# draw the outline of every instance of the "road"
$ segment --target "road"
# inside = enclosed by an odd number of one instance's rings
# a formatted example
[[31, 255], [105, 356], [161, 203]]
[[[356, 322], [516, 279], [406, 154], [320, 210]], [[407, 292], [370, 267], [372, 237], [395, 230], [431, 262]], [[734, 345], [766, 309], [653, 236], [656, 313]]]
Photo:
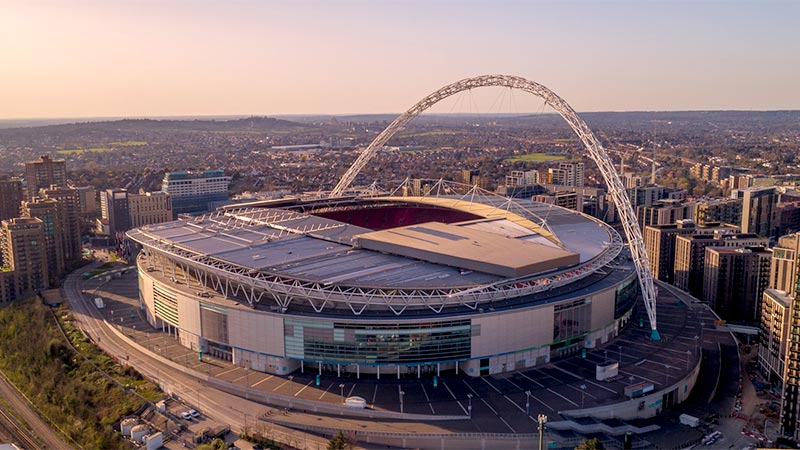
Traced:
[[[175, 370], [170, 366], [161, 362], [142, 351], [136, 346], [129, 345], [115, 333], [82, 293], [82, 280], [80, 274], [94, 268], [98, 263], [91, 265], [69, 275], [64, 282], [64, 291], [75, 320], [84, 332], [92, 338], [97, 345], [114, 358], [134, 367], [147, 378], [157, 380], [162, 389], [192, 403], [193, 407], [214, 421], [230, 425], [233, 431], [242, 431], [249, 416], [251, 426], [254, 417], [264, 413], [268, 408], [263, 405], [207, 387], [199, 380]], [[326, 439], [279, 427], [273, 427], [273, 437], [280, 442], [291, 442], [293, 447], [313, 449], [324, 448], [329, 443]]]
[[30, 404], [15, 387], [10, 384], [4, 375], [0, 375], [0, 394], [3, 398], [25, 422], [25, 424], [19, 423], [16, 418], [0, 410], [2, 416], [1, 420], [19, 440], [19, 444], [26, 448], [42, 448], [60, 450], [68, 450], [72, 448], [60, 439], [59, 435], [33, 410]]

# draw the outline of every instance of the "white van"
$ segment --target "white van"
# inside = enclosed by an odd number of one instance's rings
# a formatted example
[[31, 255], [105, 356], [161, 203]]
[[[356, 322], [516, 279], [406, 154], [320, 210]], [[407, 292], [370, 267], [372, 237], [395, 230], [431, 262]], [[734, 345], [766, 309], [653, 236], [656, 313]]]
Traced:
[[366, 401], [364, 398], [356, 396], [351, 396], [353, 397], [348, 397], [345, 401], [345, 407], [359, 408], [363, 409], [366, 408]]

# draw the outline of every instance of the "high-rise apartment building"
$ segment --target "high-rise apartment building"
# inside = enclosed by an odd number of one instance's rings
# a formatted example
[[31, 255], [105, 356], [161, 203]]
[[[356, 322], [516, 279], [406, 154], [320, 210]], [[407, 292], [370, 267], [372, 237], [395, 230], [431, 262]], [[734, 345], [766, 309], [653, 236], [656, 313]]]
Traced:
[[789, 337], [791, 298], [787, 292], [775, 289], [765, 289], [761, 303], [761, 319], [760, 323], [758, 361], [761, 372], [768, 381], [782, 387], [786, 356]]
[[37, 218], [14, 218], [0, 222], [0, 252], [2, 256], [2, 261], [0, 281], [0, 301], [6, 302], [15, 300], [25, 295], [32, 294], [46, 288], [49, 283], [49, 278], [43, 222]]
[[698, 232], [694, 222], [687, 220], [665, 225], [645, 226], [643, 236], [646, 251], [653, 276], [657, 279], [672, 284], [674, 276], [675, 244], [677, 236], [693, 234]]
[[65, 225], [64, 216], [60, 208], [58, 200], [37, 198], [33, 201], [23, 202], [22, 209], [22, 216], [28, 218], [37, 218], [41, 220], [44, 233], [44, 240], [48, 273], [53, 284], [65, 273], [64, 237]]
[[724, 320], [743, 321], [751, 323], [760, 321], [760, 301], [768, 284], [772, 251], [761, 247], [732, 248], [728, 247], [706, 247], [705, 262], [703, 281], [703, 300], [708, 302], [714, 311]]
[[742, 200], [734, 198], [721, 198], [723, 199], [704, 200], [698, 201], [695, 205], [694, 221], [699, 225], [703, 225], [710, 222], [716, 222], [740, 225], [742, 213]]
[[736, 227], [721, 225], [715, 229], [712, 227], [706, 228], [694, 235], [677, 236], [675, 243], [674, 266], [674, 285], [680, 289], [687, 291], [696, 298], [703, 298], [703, 285], [706, 256], [705, 251], [707, 247], [721, 247], [736, 248], [766, 246], [769, 242], [767, 238], [763, 238], [753, 234], [735, 233]]
[[640, 227], [651, 225], [663, 225], [674, 224], [681, 220], [693, 220], [694, 216], [694, 204], [681, 200], [664, 199], [656, 202], [651, 206], [640, 206], [636, 208], [637, 216]]
[[27, 184], [27, 199], [31, 200], [38, 195], [40, 189], [44, 188], [48, 188], [53, 185], [61, 187], [66, 187], [66, 166], [64, 160], [54, 160], [46, 156], [41, 156], [39, 160], [25, 163], [25, 177]]
[[732, 191], [731, 198], [742, 200], [742, 209], [741, 230], [745, 233], [752, 233], [767, 237], [775, 237], [778, 229], [777, 207], [778, 199], [778, 193], [774, 187], [752, 187], [743, 189], [736, 189]]
[[92, 186], [83, 186], [81, 187], [76, 187], [79, 195], [80, 209], [80, 213], [82, 217], [92, 217], [96, 215], [98, 211], [97, 198], [97, 192]]
[[165, 222], [173, 220], [173, 210], [170, 195], [164, 192], [148, 192], [137, 194], [128, 194], [128, 207], [130, 218], [130, 228], [136, 228], [146, 225]]
[[559, 163], [559, 168], [552, 168], [548, 169], [548, 173], [549, 183], [562, 186], [583, 187], [584, 185], [584, 163], [580, 162], [581, 163]]
[[23, 197], [23, 188], [22, 181], [18, 178], [5, 178], [0, 180], [0, 220], [4, 220], [19, 217], [21, 204]]
[[61, 235], [64, 259], [68, 262], [78, 261], [82, 256], [81, 234], [80, 193], [77, 189], [69, 187], [50, 186], [50, 188], [40, 190], [40, 196], [47, 199], [56, 200], [62, 223]]
[[173, 218], [182, 213], [195, 213], [208, 211], [210, 202], [224, 201], [229, 199], [228, 188], [231, 177], [225, 176], [223, 170], [208, 170], [203, 172], [196, 172], [186, 171], [166, 173], [162, 182], [162, 191], [170, 194], [172, 200]]

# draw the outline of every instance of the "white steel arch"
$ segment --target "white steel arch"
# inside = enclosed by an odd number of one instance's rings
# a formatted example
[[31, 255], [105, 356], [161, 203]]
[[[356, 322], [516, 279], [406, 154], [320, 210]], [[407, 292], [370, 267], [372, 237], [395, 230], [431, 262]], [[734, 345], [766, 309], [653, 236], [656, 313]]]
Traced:
[[644, 245], [643, 237], [638, 225], [635, 213], [621, 181], [610, 158], [591, 130], [566, 101], [545, 86], [521, 77], [505, 75], [484, 75], [464, 79], [440, 88], [424, 98], [396, 119], [372, 141], [368, 147], [363, 151], [331, 192], [330, 197], [340, 197], [368, 162], [388, 141], [392, 136], [420, 114], [443, 99], [463, 91], [481, 87], [494, 86], [518, 89], [540, 97], [566, 121], [584, 145], [590, 157], [597, 165], [608, 187], [609, 192], [616, 206], [630, 246], [631, 254], [637, 270], [643, 297], [651, 327], [651, 339], [660, 340], [656, 319], [656, 292]]

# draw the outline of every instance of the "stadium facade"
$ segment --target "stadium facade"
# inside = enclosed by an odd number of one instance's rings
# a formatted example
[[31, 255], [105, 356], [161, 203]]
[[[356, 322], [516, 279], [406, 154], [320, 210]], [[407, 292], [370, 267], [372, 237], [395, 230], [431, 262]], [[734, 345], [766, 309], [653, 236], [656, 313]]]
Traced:
[[629, 320], [640, 291], [636, 271], [617, 231], [595, 218], [556, 206], [490, 195], [475, 188], [467, 195], [387, 196], [346, 197], [310, 200], [287, 199], [225, 209], [208, 215], [135, 229], [126, 234], [140, 249], [137, 259], [141, 305], [150, 324], [176, 335], [182, 345], [263, 372], [284, 375], [300, 370], [375, 376], [418, 376], [456, 371], [471, 376], [502, 373], [548, 363], [551, 359], [600, 345], [614, 338]]

